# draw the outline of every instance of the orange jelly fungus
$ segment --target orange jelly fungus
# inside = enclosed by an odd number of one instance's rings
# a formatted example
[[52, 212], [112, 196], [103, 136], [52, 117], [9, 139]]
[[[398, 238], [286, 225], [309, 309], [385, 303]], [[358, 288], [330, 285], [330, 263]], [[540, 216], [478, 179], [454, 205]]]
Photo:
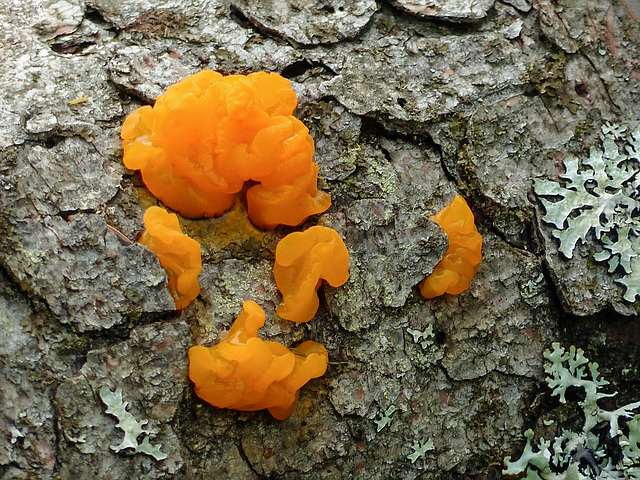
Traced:
[[249, 411], [268, 409], [271, 415], [277, 419], [284, 420], [295, 411], [299, 395], [299, 389], [311, 379], [322, 376], [326, 371], [328, 360], [328, 353], [324, 346], [314, 341], [306, 341], [299, 345], [292, 351], [281, 344], [257, 338], [257, 331], [265, 324], [265, 314], [261, 307], [252, 301], [244, 301], [242, 312], [235, 321], [223, 341], [212, 347], [194, 346], [189, 349], [189, 376], [195, 385], [195, 394], [215, 407]]
[[200, 244], [182, 233], [177, 216], [167, 212], [158, 206], [152, 206], [145, 211], [144, 220], [146, 230], [138, 241], [156, 254], [162, 266], [168, 272], [168, 288], [175, 302], [176, 309], [183, 309], [199, 295], [200, 289], [198, 282], [198, 276], [202, 267]]
[[450, 204], [429, 218], [441, 226], [448, 236], [449, 246], [443, 258], [438, 264], [433, 271], [419, 286], [422, 295], [427, 298], [434, 298], [445, 293], [456, 295], [469, 288], [471, 279], [475, 276], [482, 258], [481, 250], [482, 246], [482, 237], [478, 232], [474, 222], [474, 216], [463, 197], [457, 195]]
[[283, 299], [276, 312], [281, 318], [295, 322], [307, 322], [312, 319], [318, 309], [319, 303], [317, 292], [323, 279], [335, 287], [342, 285], [349, 279], [349, 254], [344, 243], [336, 231], [330, 228], [319, 226], [314, 226], [302, 232], [296, 232], [288, 235], [279, 242], [276, 248], [274, 271], [276, 284], [283, 295]]
[[164, 95], [158, 96], [154, 107], [144, 106], [131, 113], [126, 119], [121, 130], [124, 152], [123, 162], [127, 168], [141, 171], [143, 180], [150, 191], [166, 205], [188, 218], [220, 216], [233, 205], [236, 193], [240, 192], [247, 181], [254, 183], [247, 191], [248, 213], [252, 223], [260, 228], [271, 229], [280, 224], [295, 226], [305, 221], [309, 216], [327, 210], [331, 203], [330, 195], [317, 189], [318, 166], [313, 159], [314, 143], [306, 126], [292, 115], [298, 101], [289, 81], [275, 73], [258, 72], [247, 75], [224, 76], [211, 70], [204, 70], [169, 87]]

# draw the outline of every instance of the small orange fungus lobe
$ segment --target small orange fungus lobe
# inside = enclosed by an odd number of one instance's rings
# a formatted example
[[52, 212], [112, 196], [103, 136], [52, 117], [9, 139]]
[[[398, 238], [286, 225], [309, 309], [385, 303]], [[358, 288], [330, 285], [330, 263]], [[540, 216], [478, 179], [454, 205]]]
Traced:
[[288, 235], [279, 242], [276, 248], [274, 271], [276, 284], [283, 295], [283, 299], [276, 312], [281, 318], [295, 322], [307, 322], [312, 319], [318, 309], [319, 303], [317, 292], [321, 284], [322, 279], [326, 280], [330, 285], [336, 287], [345, 283], [349, 276], [349, 254], [344, 243], [336, 231], [328, 227], [314, 226], [302, 232], [296, 232]]
[[157, 255], [162, 266], [168, 272], [168, 287], [178, 310], [184, 308], [201, 293], [197, 279], [202, 267], [200, 244], [182, 233], [177, 216], [167, 212], [160, 207], [152, 206], [145, 211], [144, 218], [146, 230], [137, 242], [144, 245]]
[[292, 115], [298, 101], [289, 81], [275, 73], [258, 72], [247, 75], [224, 76], [211, 70], [204, 70], [169, 87], [164, 95], [158, 97], [154, 106], [144, 106], [131, 113], [124, 122], [121, 132], [124, 151], [123, 161], [127, 168], [141, 171], [143, 180], [150, 191], [166, 205], [188, 218], [206, 218], [221, 215], [233, 205], [236, 195], [248, 180], [255, 183], [247, 191], [248, 212], [252, 223], [260, 228], [271, 229], [280, 224], [295, 226], [301, 224], [311, 215], [325, 211], [331, 204], [330, 195], [317, 189], [318, 166], [313, 159], [314, 143], [305, 125]]
[[481, 250], [482, 246], [482, 237], [478, 232], [474, 222], [474, 216], [464, 198], [457, 195], [449, 205], [430, 218], [441, 226], [448, 236], [449, 246], [443, 258], [428, 277], [419, 286], [422, 295], [427, 298], [434, 298], [445, 293], [456, 295], [469, 288], [471, 279], [475, 276], [482, 258]]
[[257, 331], [265, 324], [265, 314], [261, 307], [252, 301], [245, 301], [242, 311], [223, 340], [213, 347], [194, 346], [189, 349], [189, 377], [195, 385], [195, 394], [215, 407], [249, 411], [268, 409], [272, 416], [282, 421], [294, 412], [298, 401], [299, 389], [311, 379], [322, 376], [326, 372], [328, 361], [328, 353], [324, 346], [314, 341], [306, 341], [299, 345], [292, 351], [281, 344], [257, 338]]

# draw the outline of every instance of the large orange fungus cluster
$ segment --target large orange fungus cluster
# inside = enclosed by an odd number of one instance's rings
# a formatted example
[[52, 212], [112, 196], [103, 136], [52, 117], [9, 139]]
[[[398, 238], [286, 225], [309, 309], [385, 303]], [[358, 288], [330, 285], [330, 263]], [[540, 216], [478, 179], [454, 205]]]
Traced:
[[313, 226], [303, 232], [294, 232], [281, 239], [276, 248], [274, 271], [275, 282], [284, 297], [276, 312], [281, 318], [295, 322], [307, 322], [312, 319], [318, 309], [319, 303], [317, 292], [322, 283], [322, 279], [326, 280], [330, 285], [336, 287], [345, 283], [349, 276], [349, 254], [344, 243], [336, 231], [330, 228], [319, 226]]
[[145, 211], [144, 218], [146, 230], [138, 241], [154, 252], [158, 257], [161, 264], [168, 274], [168, 288], [175, 302], [176, 309], [183, 309], [199, 295], [200, 289], [198, 282], [198, 276], [202, 267], [200, 244], [182, 233], [177, 216], [169, 213], [159, 207], [153, 206]]
[[299, 345], [292, 351], [281, 344], [257, 338], [257, 331], [264, 325], [265, 319], [264, 311], [254, 301], [246, 301], [243, 305], [243, 310], [233, 324], [224, 340], [212, 347], [194, 346], [189, 349], [189, 377], [195, 383], [195, 394], [216, 407], [250, 411], [266, 409], [277, 419], [283, 420], [290, 416], [296, 408], [300, 388], [311, 379], [322, 376], [326, 371], [328, 360], [328, 353], [324, 346], [312, 341], [306, 341]]
[[144, 182], [151, 192], [167, 206], [188, 218], [217, 217], [229, 209], [246, 182], [256, 182], [246, 191], [249, 218], [259, 228], [271, 229], [280, 224], [296, 226], [312, 215], [325, 211], [332, 204], [329, 195], [317, 189], [318, 164], [313, 160], [314, 144], [306, 126], [292, 115], [298, 101], [289, 81], [275, 73], [258, 72], [247, 75], [224, 76], [211, 70], [204, 70], [169, 87], [164, 95], [158, 97], [154, 106], [144, 106], [131, 113], [124, 122], [121, 132], [124, 151], [124, 163], [127, 168], [140, 171]]
[[474, 222], [474, 216], [463, 197], [457, 195], [450, 204], [430, 218], [441, 226], [448, 236], [449, 246], [443, 258], [428, 277], [419, 286], [422, 295], [427, 298], [434, 298], [445, 293], [456, 295], [469, 288], [471, 279], [475, 276], [482, 258], [481, 250], [482, 246], [482, 237], [478, 232]]

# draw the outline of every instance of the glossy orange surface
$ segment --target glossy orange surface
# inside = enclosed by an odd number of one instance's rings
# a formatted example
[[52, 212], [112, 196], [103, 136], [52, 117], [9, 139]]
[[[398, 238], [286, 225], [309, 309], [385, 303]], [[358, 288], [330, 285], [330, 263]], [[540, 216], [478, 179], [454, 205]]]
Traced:
[[314, 226], [302, 232], [295, 232], [284, 237], [278, 244], [276, 250], [274, 269], [274, 275], [277, 286], [283, 296], [282, 302], [275, 312], [284, 319], [296, 322], [307, 322], [312, 319], [318, 309], [319, 303], [317, 292], [321, 284], [322, 280], [326, 280], [330, 285], [336, 287], [345, 283], [349, 276], [349, 254], [343, 241], [335, 230], [320, 226]]
[[469, 288], [471, 279], [475, 276], [482, 258], [482, 237], [478, 232], [474, 222], [474, 216], [463, 197], [457, 195], [450, 204], [430, 218], [441, 226], [448, 236], [449, 244], [447, 252], [431, 274], [419, 286], [422, 295], [427, 298], [433, 298], [445, 293], [456, 295]]
[[247, 190], [248, 211], [252, 223], [260, 228], [271, 229], [280, 224], [295, 226], [305, 221], [308, 216], [325, 211], [331, 204], [330, 195], [317, 189], [317, 165], [313, 159], [314, 143], [305, 125], [292, 115], [298, 101], [289, 81], [275, 73], [258, 72], [247, 75], [224, 76], [211, 70], [204, 70], [169, 87], [164, 95], [158, 97], [154, 106], [144, 106], [131, 113], [124, 122], [121, 132], [124, 151], [123, 161], [127, 168], [141, 171], [143, 180], [150, 191], [166, 205], [188, 218], [220, 216], [233, 205], [236, 195], [248, 181], [255, 182]]
[[182, 233], [177, 216], [167, 212], [162, 208], [154, 206], [145, 211], [144, 220], [146, 230], [138, 241], [154, 252], [158, 257], [161, 264], [168, 274], [168, 288], [175, 301], [176, 309], [184, 309], [200, 292], [198, 277], [202, 267], [200, 244]]
[[248, 411], [267, 409], [275, 419], [284, 420], [294, 412], [298, 401], [299, 389], [311, 379], [322, 376], [326, 370], [328, 362], [328, 353], [324, 346], [316, 342], [306, 341], [299, 345], [292, 351], [279, 343], [263, 340], [257, 337], [258, 330], [264, 325], [265, 315], [261, 307], [252, 301], [246, 301], [240, 314], [223, 340], [213, 347], [194, 346], [189, 349], [189, 377], [194, 382], [196, 395], [216, 407]]

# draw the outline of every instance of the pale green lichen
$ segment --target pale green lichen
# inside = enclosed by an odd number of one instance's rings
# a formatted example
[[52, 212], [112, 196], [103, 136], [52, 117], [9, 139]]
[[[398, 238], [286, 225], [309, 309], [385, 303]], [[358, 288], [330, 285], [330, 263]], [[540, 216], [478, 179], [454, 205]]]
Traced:
[[[116, 426], [124, 431], [125, 435], [123, 441], [118, 445], [112, 445], [111, 449], [118, 453], [125, 449], [133, 449], [133, 453], [143, 453], [153, 457], [157, 460], [163, 460], [168, 457], [166, 453], [161, 452], [160, 445], [151, 445], [149, 441], [150, 432], [143, 430], [143, 426], [147, 424], [148, 420], [137, 421], [133, 415], [126, 410], [128, 402], [122, 400], [122, 389], [118, 386], [114, 392], [104, 385], [99, 392], [101, 399], [107, 406], [106, 413], [113, 415], [120, 421]], [[140, 445], [137, 439], [142, 434], [146, 435]]]
[[640, 408], [640, 401], [629, 404], [612, 411], [606, 410], [598, 404], [598, 400], [613, 397], [618, 393], [605, 393], [601, 390], [610, 383], [600, 377], [597, 363], [589, 362], [583, 351], [572, 346], [568, 351], [555, 342], [552, 349], [545, 351], [544, 355], [548, 362], [544, 367], [547, 374], [547, 383], [561, 403], [565, 404], [567, 388], [578, 388], [584, 392], [584, 398], [577, 403], [584, 416], [583, 428], [578, 432], [564, 429], [551, 442], [541, 438], [538, 445], [534, 445], [532, 429], [525, 432], [526, 443], [523, 453], [517, 461], [511, 461], [511, 457], [505, 457], [505, 469], [501, 472], [506, 479], [523, 478], [529, 480], [637, 480], [640, 476], [640, 414], [633, 415], [633, 411]]
[[395, 412], [396, 408], [393, 404], [386, 409], [386, 411], [381, 415], [381, 419], [373, 421], [377, 424], [377, 432], [380, 432], [384, 428], [391, 423], [391, 415]]
[[424, 349], [430, 346], [434, 343], [435, 336], [432, 325], [428, 325], [423, 331], [407, 328], [407, 333], [413, 336], [413, 341], [418, 344]]
[[435, 449], [434, 443], [430, 437], [429, 439], [420, 441], [421, 440], [415, 440], [411, 446], [413, 453], [409, 454], [407, 458], [410, 459], [412, 464], [416, 462], [420, 458], [424, 458], [427, 452]]
[[529, 299], [539, 295], [543, 291], [545, 284], [545, 280], [544, 276], [541, 272], [537, 272], [537, 274], [533, 273], [533, 276], [526, 281], [526, 283], [522, 284], [520, 288], [521, 294], [524, 299]]
[[617, 270], [623, 275], [615, 281], [625, 286], [624, 300], [632, 303], [640, 293], [640, 190], [640, 125], [625, 137], [626, 127], [605, 124], [602, 128], [601, 145], [591, 147], [588, 158], [580, 160], [572, 156], [564, 159], [565, 173], [560, 175], [560, 183], [543, 179], [536, 179], [534, 189], [545, 209], [544, 221], [554, 226], [552, 235], [560, 240], [559, 251], [571, 260], [578, 241], [588, 243], [587, 237], [591, 232], [602, 248], [594, 257], [595, 261], [608, 262], [608, 272], [612, 273]]

